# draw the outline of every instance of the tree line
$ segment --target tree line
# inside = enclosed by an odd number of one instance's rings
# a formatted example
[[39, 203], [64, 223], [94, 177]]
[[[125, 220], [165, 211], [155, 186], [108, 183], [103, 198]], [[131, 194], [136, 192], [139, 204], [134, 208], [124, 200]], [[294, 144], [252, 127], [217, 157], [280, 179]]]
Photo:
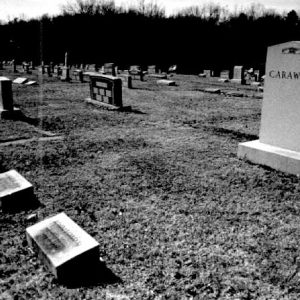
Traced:
[[102, 64], [106, 62], [114, 62], [122, 68], [131, 65], [138, 65], [145, 66], [155, 64], [164, 70], [170, 65], [177, 64], [180, 72], [187, 73], [198, 73], [203, 69], [223, 69], [238, 65], [263, 69], [266, 57], [266, 51], [268, 46], [293, 40], [300, 40], [300, 19], [297, 12], [293, 10], [285, 14], [281, 14], [273, 10], [268, 10], [260, 5], [253, 5], [242, 11], [229, 12], [218, 4], [210, 4], [188, 7], [171, 16], [166, 16], [164, 9], [155, 3], [142, 0], [135, 6], [125, 8], [116, 6], [113, 0], [76, 0], [63, 6], [60, 15], [52, 17], [47, 15], [34, 19], [16, 19], [0, 24], [1, 45], [0, 50], [0, 60], [32, 61], [36, 64], [53, 62], [60, 63], [64, 61], [64, 53], [69, 52], [69, 63], [74, 64]]

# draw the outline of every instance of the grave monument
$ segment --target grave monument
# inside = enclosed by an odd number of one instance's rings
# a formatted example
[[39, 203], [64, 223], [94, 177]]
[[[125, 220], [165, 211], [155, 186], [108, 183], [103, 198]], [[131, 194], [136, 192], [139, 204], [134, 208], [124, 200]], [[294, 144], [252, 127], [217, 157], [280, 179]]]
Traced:
[[300, 174], [300, 117], [300, 41], [289, 42], [269, 47], [267, 54], [265, 83], [263, 99], [259, 140], [252, 141], [238, 144], [238, 157], [246, 159], [255, 163], [268, 166], [274, 169], [293, 174]]
[[24, 207], [30, 203], [33, 199], [34, 194], [33, 193], [33, 185], [29, 182], [21, 175], [15, 170], [10, 170], [10, 171], [0, 174], [0, 204], [3, 210], [14, 209], [21, 207]]
[[45, 265], [55, 276], [60, 282], [66, 282], [77, 276], [91, 271], [98, 262], [99, 260], [99, 243], [64, 213], [59, 214], [44, 220], [30, 227], [26, 228], [26, 235], [29, 247], [37, 252], [38, 255]]
[[9, 118], [14, 116], [19, 113], [21, 113], [19, 109], [14, 107], [13, 102], [12, 85], [12, 81], [9, 79], [5, 77], [0, 77], [0, 118]]

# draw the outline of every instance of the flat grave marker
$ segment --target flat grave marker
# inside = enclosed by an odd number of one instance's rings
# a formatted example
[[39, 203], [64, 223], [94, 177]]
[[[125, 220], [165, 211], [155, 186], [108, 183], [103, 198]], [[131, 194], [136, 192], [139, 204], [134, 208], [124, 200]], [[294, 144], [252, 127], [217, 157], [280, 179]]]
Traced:
[[27, 82], [29, 80], [27, 78], [23, 77], [20, 77], [16, 78], [14, 81], [13, 79], [13, 83], [19, 84], [23, 84]]
[[11, 209], [15, 209], [19, 207], [23, 207], [32, 200], [33, 196], [33, 185], [29, 182], [21, 175], [15, 170], [11, 170], [0, 174], [0, 194], [1, 206], [3, 210]]
[[158, 79], [157, 84], [161, 85], [174, 86], [176, 85], [175, 81], [162, 79], [163, 80], [159, 80]]
[[259, 136], [259, 140], [244, 143], [240, 143], [238, 147], [238, 157], [247, 159], [255, 163], [265, 165], [277, 170], [293, 174], [300, 174], [300, 142], [299, 138], [300, 134], [300, 70], [300, 41], [289, 42], [269, 47], [267, 52], [266, 73], [263, 100], [261, 119], [261, 124]]
[[89, 272], [89, 271], [99, 260], [99, 243], [64, 213], [61, 213], [46, 219], [36, 224], [26, 228], [26, 235], [29, 247], [36, 251], [39, 257], [45, 265], [54, 275], [58, 280], [63, 282], [68, 281], [73, 277], [81, 273]]

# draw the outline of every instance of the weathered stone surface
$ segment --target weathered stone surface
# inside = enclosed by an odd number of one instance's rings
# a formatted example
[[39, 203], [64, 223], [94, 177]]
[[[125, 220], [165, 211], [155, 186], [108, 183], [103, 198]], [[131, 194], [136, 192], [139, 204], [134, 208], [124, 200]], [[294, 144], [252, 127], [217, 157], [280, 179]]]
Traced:
[[266, 165], [275, 169], [294, 174], [300, 174], [300, 142], [299, 138], [300, 132], [300, 121], [299, 117], [300, 111], [300, 62], [299, 58], [300, 50], [300, 41], [294, 41], [272, 46], [268, 48], [265, 80], [259, 141], [255, 141], [239, 144], [238, 157], [246, 158], [256, 163]]
[[83, 272], [88, 272], [99, 260], [99, 243], [80, 227], [64, 213], [59, 214], [44, 220], [26, 229], [26, 235], [29, 246], [37, 252], [39, 257], [45, 265], [55, 276], [60, 281], [69, 281], [69, 279]]
[[18, 207], [22, 207], [26, 206], [26, 201], [31, 201], [33, 196], [33, 185], [29, 182], [21, 175], [15, 170], [10, 170], [10, 171], [0, 174], [0, 194], [1, 206], [3, 210], [10, 209], [17, 209]]

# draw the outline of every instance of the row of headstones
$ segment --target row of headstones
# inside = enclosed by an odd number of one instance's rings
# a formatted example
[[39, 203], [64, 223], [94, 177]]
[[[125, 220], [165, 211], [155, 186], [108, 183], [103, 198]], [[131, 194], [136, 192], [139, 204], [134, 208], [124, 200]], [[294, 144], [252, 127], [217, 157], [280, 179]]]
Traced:
[[[69, 282], [77, 279], [78, 272], [75, 270], [80, 270], [85, 276], [92, 271], [94, 267], [99, 265], [99, 243], [64, 213], [60, 213], [56, 215], [40, 221], [33, 225], [26, 228], [26, 238], [29, 246], [38, 256], [42, 261], [45, 267], [61, 282]], [[31, 183], [15, 170], [11, 170], [0, 175], [0, 205], [3, 212], [10, 212], [28, 208], [35, 199], [34, 193], [34, 189]], [[31, 214], [27, 219], [31, 221], [37, 219], [37, 214]]]
[[212, 70], [202, 70], [204, 71], [198, 75], [201, 77], [220, 77], [219, 81], [224, 82], [230, 82], [228, 81], [235, 83], [244, 84], [248, 81], [249, 81], [254, 85], [258, 85], [263, 81], [264, 77], [261, 73], [260, 70], [253, 70], [253, 68], [247, 69], [249, 70], [246, 69], [242, 66], [234, 66], [232, 74], [230, 70], [222, 70], [217, 76], [217, 72], [216, 72]]

